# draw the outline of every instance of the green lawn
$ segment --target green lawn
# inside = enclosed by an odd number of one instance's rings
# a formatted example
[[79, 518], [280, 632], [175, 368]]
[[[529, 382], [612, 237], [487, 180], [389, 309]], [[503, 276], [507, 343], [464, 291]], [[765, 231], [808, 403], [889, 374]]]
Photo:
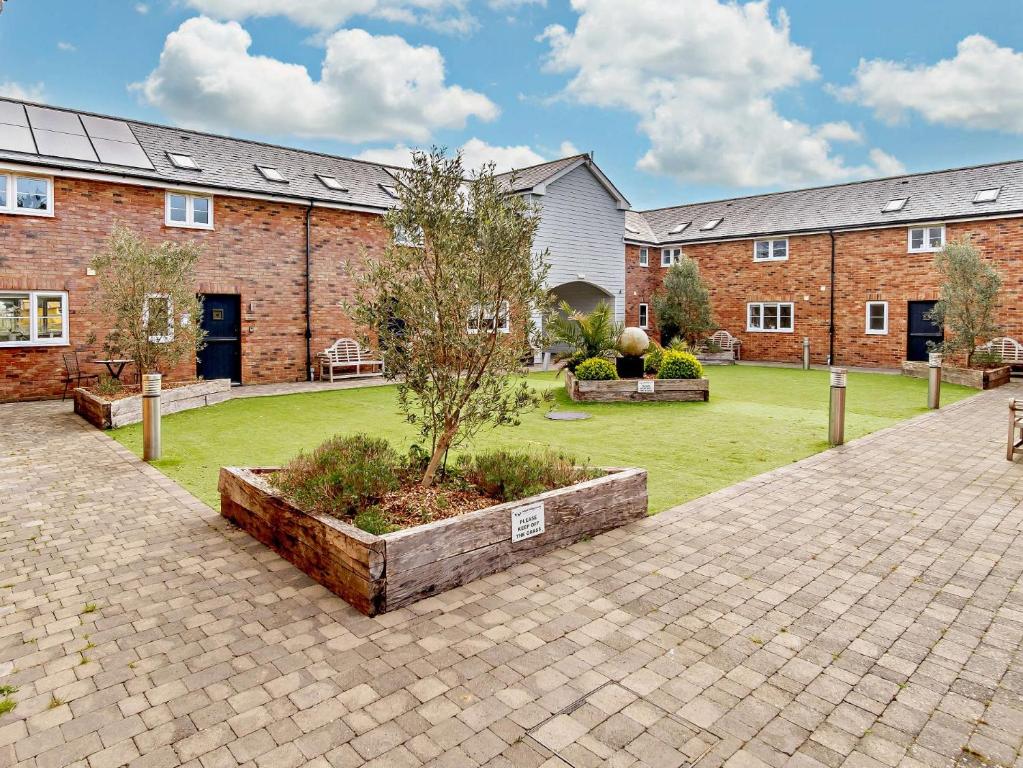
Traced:
[[[520, 426], [485, 432], [473, 442], [478, 447], [551, 445], [599, 466], [642, 466], [649, 471], [650, 509], [655, 512], [826, 449], [829, 377], [826, 372], [764, 367], [708, 367], [712, 395], [709, 403], [660, 403], [576, 404], [568, 400], [560, 379], [549, 373], [531, 375], [530, 380], [539, 388], [555, 389], [555, 409], [585, 410], [593, 415], [588, 421], [550, 422], [538, 411], [525, 416]], [[385, 436], [403, 448], [415, 435], [396, 411], [393, 386], [234, 400], [211, 407], [170, 415], [163, 419], [164, 458], [154, 465], [214, 508], [218, 508], [217, 477], [221, 465], [260, 466], [277, 465], [304, 449], [310, 449], [333, 433], [362, 431]], [[926, 381], [902, 376], [854, 373], [848, 375], [846, 439], [853, 439], [925, 411]], [[141, 455], [141, 424], [110, 432], [117, 441]], [[946, 405], [974, 393], [971, 389], [944, 384], [942, 400]]]

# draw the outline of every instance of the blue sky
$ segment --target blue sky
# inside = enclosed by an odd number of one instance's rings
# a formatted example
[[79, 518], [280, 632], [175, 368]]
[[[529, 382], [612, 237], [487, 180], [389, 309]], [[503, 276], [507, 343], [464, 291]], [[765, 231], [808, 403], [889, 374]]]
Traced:
[[0, 93], [31, 96], [45, 102], [380, 160], [401, 160], [407, 146], [465, 146], [468, 159], [494, 157], [501, 165], [520, 165], [576, 150], [590, 151], [637, 209], [908, 171], [926, 170], [1023, 157], [1023, 9], [1018, 1], [953, 2], [792, 0], [732, 5], [709, 0], [351, 0], [106, 0], [89, 3], [66, 0], [8, 0], [0, 19], [0, 49], [5, 51]]

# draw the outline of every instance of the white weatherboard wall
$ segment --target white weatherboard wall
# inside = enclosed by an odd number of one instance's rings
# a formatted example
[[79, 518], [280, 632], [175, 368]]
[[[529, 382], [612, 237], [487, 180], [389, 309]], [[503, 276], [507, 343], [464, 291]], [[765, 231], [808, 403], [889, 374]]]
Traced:
[[546, 194], [532, 197], [543, 206], [541, 220], [534, 243], [536, 250], [549, 249], [549, 264], [548, 287], [553, 288], [565, 283], [583, 281], [599, 286], [613, 297], [616, 319], [624, 320], [625, 261], [624, 230], [625, 212], [617, 208], [617, 202], [584, 163], [547, 186]]

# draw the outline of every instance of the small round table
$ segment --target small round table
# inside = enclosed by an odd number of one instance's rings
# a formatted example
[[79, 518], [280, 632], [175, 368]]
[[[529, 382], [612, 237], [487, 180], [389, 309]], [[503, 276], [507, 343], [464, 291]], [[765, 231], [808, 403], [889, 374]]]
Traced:
[[120, 381], [120, 377], [126, 365], [134, 361], [130, 359], [97, 359], [92, 361], [95, 364], [101, 364], [105, 366], [112, 377], [116, 380]]

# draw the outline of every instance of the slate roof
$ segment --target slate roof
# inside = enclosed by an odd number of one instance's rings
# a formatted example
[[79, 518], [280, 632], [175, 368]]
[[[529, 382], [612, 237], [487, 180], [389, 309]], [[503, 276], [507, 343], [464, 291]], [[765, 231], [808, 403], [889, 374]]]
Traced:
[[571, 156], [495, 175], [496, 179], [507, 186], [509, 192], [522, 192], [530, 190], [546, 181], [581, 158], [585, 158], [584, 153]]
[[[638, 214], [649, 228], [651, 236], [626, 233], [626, 239], [655, 243], [688, 243], [739, 237], [934, 221], [1023, 212], [1023, 160], [991, 164], [716, 201], [644, 211]], [[978, 190], [1001, 187], [997, 200], [990, 203], [973, 203]], [[898, 198], [909, 198], [901, 210], [889, 213], [881, 212], [887, 202]], [[723, 220], [714, 230], [700, 231], [701, 225], [718, 217]], [[670, 229], [689, 221], [689, 226], [680, 234], [670, 234]], [[635, 216], [627, 216], [626, 223], [637, 220]]]

